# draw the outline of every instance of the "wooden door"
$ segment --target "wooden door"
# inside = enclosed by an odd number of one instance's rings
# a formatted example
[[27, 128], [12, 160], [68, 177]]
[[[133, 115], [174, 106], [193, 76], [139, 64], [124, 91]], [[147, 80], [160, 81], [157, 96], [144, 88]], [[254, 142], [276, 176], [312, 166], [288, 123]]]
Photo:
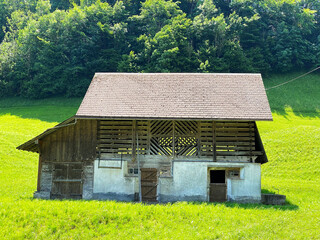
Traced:
[[157, 202], [157, 192], [158, 178], [157, 169], [155, 168], [142, 168], [141, 171], [141, 189], [142, 201], [145, 202]]
[[227, 187], [225, 175], [226, 174], [225, 170], [210, 170], [210, 182], [209, 201], [212, 202], [223, 202], [227, 201]]
[[54, 168], [51, 193], [51, 198], [56, 199], [56, 198], [63, 199], [61, 198], [82, 199], [82, 164], [68, 163], [58, 163], [60, 164], [55, 164]]

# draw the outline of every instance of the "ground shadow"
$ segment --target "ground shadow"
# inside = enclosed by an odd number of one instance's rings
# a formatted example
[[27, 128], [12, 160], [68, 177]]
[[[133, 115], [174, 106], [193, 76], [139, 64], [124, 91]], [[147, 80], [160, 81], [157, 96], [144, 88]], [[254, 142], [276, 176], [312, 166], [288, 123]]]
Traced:
[[[217, 202], [204, 202], [197, 201], [193, 202], [183, 202], [184, 204], [191, 205], [204, 205], [202, 204], [209, 205], [217, 206], [221, 205], [229, 208], [233, 208], [252, 209], [263, 210], [274, 209], [284, 211], [295, 211], [299, 209], [298, 205], [292, 204], [289, 200], [288, 202], [287, 200], [285, 205], [266, 205], [258, 203], [251, 204], [247, 203], [243, 203], [225, 202], [221, 203]], [[151, 205], [159, 205], [166, 206], [166, 205], [170, 206], [179, 203], [179, 202], [162, 203], [158, 203], [142, 202], [144, 203], [136, 202], [127, 202], [111, 200], [100, 200], [94, 199], [96, 200], [70, 199], [37, 199], [32, 197], [28, 197], [26, 198], [22, 198], [24, 199], [42, 201], [73, 201], [90, 202], [94, 201], [99, 202], [104, 202], [109, 201], [121, 203], [136, 204], [141, 204], [146, 206]]]
[[320, 100], [319, 96], [320, 90], [320, 86], [319, 82], [320, 78], [320, 71], [318, 70], [317, 72], [298, 79], [294, 81], [284, 85], [275, 88], [271, 88], [279, 84], [284, 82], [289, 81], [302, 74], [303, 73], [282, 74], [272, 75], [264, 78], [264, 84], [267, 90], [267, 94], [269, 102], [272, 112], [285, 116], [286, 116], [289, 108], [295, 115], [303, 117], [320, 117]]
[[52, 122], [59, 122], [63, 121], [67, 119], [75, 114], [81, 102], [81, 98], [72, 98], [58, 97], [36, 100], [25, 99], [20, 97], [13, 97], [11, 98], [6, 98], [0, 99], [0, 115], [8, 114], [18, 116], [24, 118], [38, 119], [43, 121]]
[[[299, 208], [297, 205], [293, 204], [289, 201], [288, 202], [287, 200], [285, 205], [267, 205], [259, 203], [243, 203], [225, 202], [221, 203], [217, 202], [206, 202], [206, 204], [211, 205], [222, 205], [229, 208], [234, 208], [251, 209], [266, 210], [271, 209], [275, 209], [283, 211], [295, 211], [299, 209]], [[191, 202], [188, 204], [193, 204], [200, 205], [204, 203], [205, 202]]]

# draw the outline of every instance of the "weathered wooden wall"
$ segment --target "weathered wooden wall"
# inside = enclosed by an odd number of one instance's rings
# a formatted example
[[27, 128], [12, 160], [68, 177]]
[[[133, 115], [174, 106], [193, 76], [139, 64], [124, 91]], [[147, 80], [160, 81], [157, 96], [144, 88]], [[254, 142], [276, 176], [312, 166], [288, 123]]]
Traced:
[[75, 123], [68, 126], [58, 128], [57, 130], [39, 141], [40, 156], [39, 157], [39, 166], [40, 168], [38, 182], [38, 193], [46, 198], [53, 197], [64, 197], [83, 198], [90, 199], [92, 194], [93, 184], [93, 162], [96, 157], [97, 135], [97, 120], [77, 120]]
[[97, 120], [77, 120], [76, 124], [69, 126], [60, 128], [56, 131], [48, 135], [43, 139], [39, 141], [40, 147], [40, 154], [43, 162], [80, 162], [88, 160], [92, 160], [96, 158], [97, 134]]

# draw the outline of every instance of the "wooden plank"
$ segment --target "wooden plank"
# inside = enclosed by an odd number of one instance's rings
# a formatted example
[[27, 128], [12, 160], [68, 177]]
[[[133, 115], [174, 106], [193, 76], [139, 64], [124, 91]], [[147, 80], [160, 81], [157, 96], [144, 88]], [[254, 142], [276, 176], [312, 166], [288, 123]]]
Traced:
[[247, 127], [252, 126], [255, 124], [252, 122], [248, 123], [250, 122], [216, 122], [216, 127], [219, 128], [222, 126], [225, 127]]
[[72, 159], [72, 149], [71, 145], [72, 145], [70, 134], [73, 132], [70, 131], [70, 127], [72, 126], [68, 126], [63, 128], [64, 130], [63, 135], [64, 133], [65, 145], [64, 143], [65, 147], [65, 151], [64, 160], [71, 161], [75, 159]]
[[217, 137], [224, 136], [237, 137], [241, 137], [241, 136], [245, 137], [247, 136], [249, 137], [253, 137], [253, 134], [241, 132], [232, 132], [234, 133], [230, 132], [232, 133], [228, 132], [217, 132], [216, 130], [216, 135]]
[[[37, 185], [37, 191], [38, 191], [42, 190], [40, 188], [41, 184], [41, 180], [42, 164], [42, 154], [39, 154], [38, 168], [38, 172]], [[39, 140], [39, 143], [40, 147], [39, 147], [41, 150], [42, 141], [43, 140]]]
[[97, 128], [98, 120], [93, 120], [92, 125], [92, 134], [91, 143], [92, 143], [91, 147], [91, 151], [93, 158], [94, 158], [98, 157], [96, 155], [97, 137]]
[[217, 158], [216, 149], [216, 144], [217, 140], [216, 133], [216, 122], [213, 121], [212, 124], [213, 139], [212, 143], [213, 151], [212, 149], [213, 153], [213, 161], [217, 161], [216, 156]]
[[[127, 140], [132, 140], [132, 135], [100, 135], [100, 138], [101, 140], [106, 139], [104, 140], [112, 139]], [[147, 137], [143, 136], [141, 136], [138, 138], [140, 139], [140, 137], [142, 138], [143, 139], [147, 139]]]
[[131, 126], [132, 124], [132, 120], [124, 121], [125, 120], [111, 121], [100, 120], [100, 126]]
[[132, 135], [132, 131], [131, 129], [125, 130], [101, 130], [100, 128], [99, 133], [103, 135], [103, 134], [108, 135], [116, 134], [125, 135]]
[[219, 132], [226, 132], [224, 131], [229, 132], [249, 132], [251, 131], [249, 127], [237, 128], [231, 127], [233, 128], [229, 127], [231, 128], [227, 127], [229, 128], [216, 128], [216, 131]]
[[[137, 122], [139, 121], [134, 120], [132, 124], [132, 141], [130, 141], [125, 143], [131, 143], [132, 147], [132, 155], [133, 159], [135, 159], [137, 154], [137, 141], [139, 141], [139, 146], [140, 144], [140, 138], [139, 134], [137, 137], [136, 127], [137, 129]], [[117, 140], [117, 143], [122, 143], [124, 142], [119, 142], [122, 140]], [[140, 146], [139, 147], [140, 149]]]
[[[223, 151], [217, 151], [217, 156], [250, 156], [250, 151], [237, 151], [233, 152]], [[259, 151], [252, 151], [252, 156], [258, 156], [263, 154], [263, 152]]]
[[216, 147], [217, 151], [222, 150], [226, 150], [230, 151], [235, 150], [249, 150], [251, 149], [250, 145], [249, 147], [245, 147], [231, 146], [218, 146]]
[[100, 130], [132, 130], [132, 124], [129, 126], [118, 126], [120, 125], [112, 126], [100, 126]]
[[[130, 145], [135, 141], [131, 139], [130, 140], [126, 140], [112, 139], [111, 139], [100, 139], [99, 142], [99, 144], [107, 144], [111, 143], [126, 144]], [[140, 145], [140, 140], [139, 143]]]
[[235, 142], [240, 141], [242, 142], [247, 141], [254, 140], [254, 137], [242, 137], [244, 136], [236, 137], [225, 137], [217, 136], [216, 139], [217, 142], [227, 142], [225, 141], [232, 142], [230, 141]]
[[114, 143], [110, 143], [106, 144], [108, 143], [100, 144], [99, 142], [98, 146], [101, 148], [124, 148], [131, 149], [132, 147], [132, 145], [130, 144], [124, 144]]
[[81, 134], [80, 121], [78, 120], [75, 126], [75, 153], [76, 153], [74, 157], [75, 159], [80, 160], [81, 160], [80, 152], [81, 150]]
[[[245, 142], [241, 142], [235, 141], [237, 142], [232, 141], [234, 142], [217, 142], [216, 145], [219, 146], [235, 145], [240, 146], [250, 146], [250, 141]], [[253, 141], [252, 145], [254, 146], [255, 144]]]
[[65, 144], [63, 137], [63, 128], [61, 128], [57, 130], [57, 146], [58, 144], [59, 153], [57, 157], [58, 157], [57, 160], [58, 161], [60, 162], [65, 160], [63, 158], [64, 156]]

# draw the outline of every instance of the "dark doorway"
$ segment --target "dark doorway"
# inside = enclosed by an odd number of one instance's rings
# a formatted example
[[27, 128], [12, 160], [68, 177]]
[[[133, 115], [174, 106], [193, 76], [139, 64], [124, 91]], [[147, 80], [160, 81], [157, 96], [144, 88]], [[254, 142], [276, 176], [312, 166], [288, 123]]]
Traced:
[[214, 202], [225, 202], [227, 199], [227, 191], [226, 176], [225, 178], [226, 171], [224, 170], [210, 170], [210, 186], [209, 201]]
[[225, 170], [210, 170], [210, 183], [225, 183]]
[[142, 201], [145, 202], [157, 202], [157, 192], [158, 178], [157, 169], [155, 168], [143, 168], [139, 171], [141, 171], [141, 189]]

